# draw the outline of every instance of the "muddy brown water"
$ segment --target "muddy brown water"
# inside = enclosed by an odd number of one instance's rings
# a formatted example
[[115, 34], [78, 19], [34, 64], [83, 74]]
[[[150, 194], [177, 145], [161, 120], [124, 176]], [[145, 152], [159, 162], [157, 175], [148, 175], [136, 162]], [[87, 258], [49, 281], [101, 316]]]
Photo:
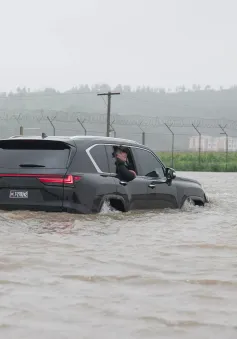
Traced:
[[79, 216], [64, 214], [55, 214], [20, 212], [0, 212], [0, 337], [4, 339], [10, 338], [19, 339], [104, 338], [135, 339], [162, 338], [203, 339], [207, 338], [224, 339], [237, 339], [237, 174], [229, 173], [181, 173], [201, 181], [211, 200], [210, 204], [205, 208], [185, 207], [182, 211], [176, 210], [154, 211], [123, 214], [106, 210], [98, 216]]

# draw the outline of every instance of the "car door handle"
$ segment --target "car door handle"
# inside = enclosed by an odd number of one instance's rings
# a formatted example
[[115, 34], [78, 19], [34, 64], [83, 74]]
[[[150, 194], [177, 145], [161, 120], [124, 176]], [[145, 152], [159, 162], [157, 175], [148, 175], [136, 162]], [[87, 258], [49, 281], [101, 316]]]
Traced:
[[126, 184], [128, 183], [124, 181], [120, 181], [120, 184], [124, 186], [128, 185]]
[[151, 183], [151, 184], [148, 185], [148, 187], [152, 188], [152, 189], [156, 187], [156, 185]]

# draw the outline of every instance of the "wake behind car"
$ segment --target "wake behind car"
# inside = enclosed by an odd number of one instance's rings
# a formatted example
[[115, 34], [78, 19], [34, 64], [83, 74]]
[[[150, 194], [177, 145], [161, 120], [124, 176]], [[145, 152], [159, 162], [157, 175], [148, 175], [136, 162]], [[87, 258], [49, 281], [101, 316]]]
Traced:
[[[26, 210], [49, 211], [87, 214], [88, 213], [99, 213], [105, 201], [109, 201], [110, 205], [117, 210], [124, 212], [132, 210], [139, 210], [167, 208], [181, 208], [187, 199], [198, 205], [204, 205], [208, 201], [200, 183], [195, 180], [178, 177], [173, 169], [166, 167], [155, 153], [147, 147], [136, 142], [125, 139], [89, 136], [57, 137], [25, 137], [17, 136], [7, 139], [0, 140], [0, 210], [15, 210], [19, 209]], [[134, 180], [127, 182], [118, 177], [116, 169], [114, 154], [115, 149], [122, 146], [128, 148], [128, 158], [129, 166], [138, 174]]]

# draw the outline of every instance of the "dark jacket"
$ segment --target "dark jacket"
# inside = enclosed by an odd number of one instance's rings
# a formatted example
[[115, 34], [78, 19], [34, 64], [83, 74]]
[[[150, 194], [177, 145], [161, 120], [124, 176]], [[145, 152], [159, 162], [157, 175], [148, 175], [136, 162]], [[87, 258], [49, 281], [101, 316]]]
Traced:
[[116, 169], [118, 176], [120, 180], [123, 180], [127, 182], [132, 181], [135, 177], [135, 175], [131, 172], [129, 170], [129, 166], [123, 161], [117, 158], [115, 163], [116, 165]]

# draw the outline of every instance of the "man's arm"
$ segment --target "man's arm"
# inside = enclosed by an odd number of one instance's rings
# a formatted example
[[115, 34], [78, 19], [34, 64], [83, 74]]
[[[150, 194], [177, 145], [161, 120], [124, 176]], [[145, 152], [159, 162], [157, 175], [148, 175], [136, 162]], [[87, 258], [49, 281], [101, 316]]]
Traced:
[[125, 167], [125, 162], [118, 158], [116, 160], [117, 173], [122, 180], [128, 181], [132, 181], [136, 176], [136, 174], [132, 171], [128, 170], [126, 166]]

